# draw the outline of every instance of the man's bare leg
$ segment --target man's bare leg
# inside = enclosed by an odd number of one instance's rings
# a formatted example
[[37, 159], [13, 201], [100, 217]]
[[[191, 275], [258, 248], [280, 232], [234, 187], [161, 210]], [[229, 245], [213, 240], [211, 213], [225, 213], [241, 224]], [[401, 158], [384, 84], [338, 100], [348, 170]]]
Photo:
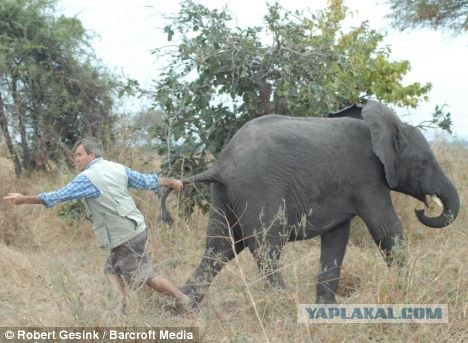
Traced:
[[182, 293], [179, 289], [174, 286], [167, 280], [163, 278], [154, 277], [148, 281], [147, 285], [153, 289], [163, 294], [170, 296], [174, 298], [178, 301], [182, 303], [190, 303], [190, 298], [186, 294]]

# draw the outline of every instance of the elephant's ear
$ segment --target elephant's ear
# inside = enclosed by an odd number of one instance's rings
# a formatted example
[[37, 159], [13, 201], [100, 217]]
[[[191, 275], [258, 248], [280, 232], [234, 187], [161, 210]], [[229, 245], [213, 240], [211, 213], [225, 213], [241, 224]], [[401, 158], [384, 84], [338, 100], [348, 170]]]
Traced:
[[357, 119], [363, 119], [361, 114], [363, 105], [359, 104], [355, 103], [355, 104], [340, 110], [336, 112], [332, 112], [328, 114], [328, 118], [332, 118], [349, 117]]
[[400, 155], [400, 130], [402, 123], [396, 114], [390, 108], [383, 104], [375, 101], [369, 101], [364, 107], [362, 111], [362, 116], [369, 127], [372, 141], [372, 147], [374, 152], [378, 157], [384, 166], [385, 174], [388, 184], [392, 189], [398, 185], [398, 167]]

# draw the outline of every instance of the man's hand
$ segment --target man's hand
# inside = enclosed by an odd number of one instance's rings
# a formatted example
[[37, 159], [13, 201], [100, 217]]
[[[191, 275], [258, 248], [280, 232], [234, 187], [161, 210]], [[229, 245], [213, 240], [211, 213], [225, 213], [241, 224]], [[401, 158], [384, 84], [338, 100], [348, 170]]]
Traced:
[[20, 205], [24, 203], [24, 200], [25, 196], [19, 193], [10, 193], [4, 197], [2, 199], [10, 202], [15, 205]]
[[178, 191], [179, 191], [183, 188], [183, 184], [181, 180], [175, 179], [171, 179], [170, 185], [168, 186]]
[[183, 188], [183, 184], [181, 180], [170, 178], [160, 178], [159, 180], [159, 184], [162, 186], [166, 186], [174, 189], [178, 191], [179, 191]]
[[43, 204], [42, 200], [37, 196], [26, 196], [22, 194], [18, 193], [10, 193], [4, 197], [2, 199], [10, 202], [15, 205], [30, 204]]

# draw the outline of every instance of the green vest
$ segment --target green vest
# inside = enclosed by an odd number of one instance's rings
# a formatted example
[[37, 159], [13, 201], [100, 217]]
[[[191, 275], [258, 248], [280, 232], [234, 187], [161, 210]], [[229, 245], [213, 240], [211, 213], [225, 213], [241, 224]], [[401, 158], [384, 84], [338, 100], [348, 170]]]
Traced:
[[144, 231], [146, 227], [142, 213], [138, 210], [132, 197], [128, 192], [128, 178], [125, 169], [123, 165], [102, 159], [99, 159], [92, 162], [88, 168], [83, 172], [99, 190], [101, 194], [99, 198], [85, 198], [85, 204], [86, 214], [93, 223], [93, 228], [96, 238], [99, 247], [113, 248], [120, 245]]

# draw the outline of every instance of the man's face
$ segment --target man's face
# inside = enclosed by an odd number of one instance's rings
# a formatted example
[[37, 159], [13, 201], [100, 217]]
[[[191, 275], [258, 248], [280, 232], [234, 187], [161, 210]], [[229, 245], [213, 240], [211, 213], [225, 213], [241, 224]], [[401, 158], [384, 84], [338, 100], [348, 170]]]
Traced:
[[92, 153], [88, 154], [84, 148], [83, 145], [79, 145], [76, 149], [75, 154], [75, 164], [76, 168], [80, 171], [83, 171], [87, 166], [90, 162], [96, 158], [95, 153]]

